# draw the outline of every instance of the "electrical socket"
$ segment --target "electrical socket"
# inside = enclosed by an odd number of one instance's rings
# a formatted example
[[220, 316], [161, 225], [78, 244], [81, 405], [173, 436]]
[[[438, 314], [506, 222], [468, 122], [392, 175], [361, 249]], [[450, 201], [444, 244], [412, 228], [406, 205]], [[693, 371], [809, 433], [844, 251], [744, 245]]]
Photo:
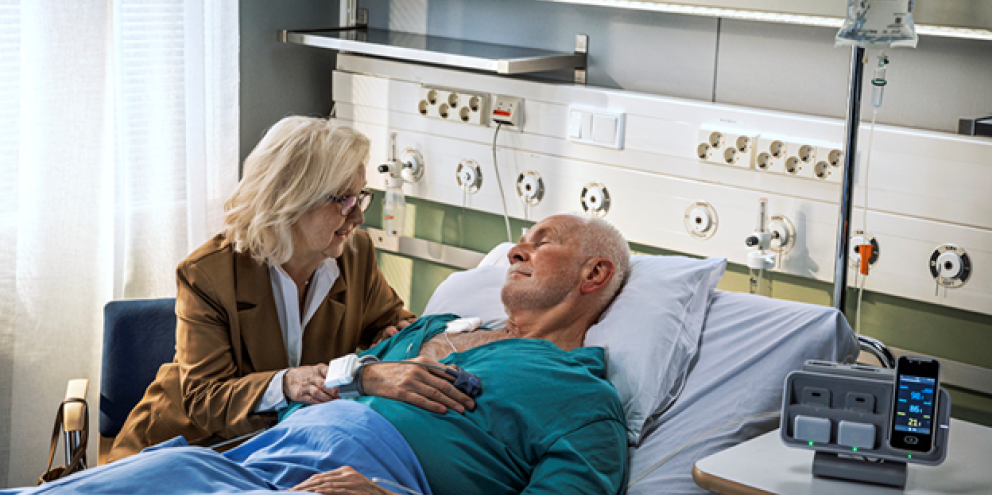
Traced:
[[441, 88], [423, 85], [420, 89], [420, 95], [417, 106], [418, 113], [427, 117], [449, 121], [484, 126], [488, 125], [488, 112], [490, 96], [484, 93], [478, 93], [462, 90]]
[[835, 183], [839, 183], [843, 181], [844, 161], [844, 154], [839, 144], [824, 143], [817, 145], [816, 154], [816, 163], [814, 166], [814, 179]]
[[769, 135], [762, 135], [758, 140], [755, 158], [755, 169], [759, 171], [764, 171], [774, 173], [785, 173], [785, 164], [788, 154], [788, 146], [786, 138], [781, 136]]
[[784, 167], [784, 174], [802, 178], [814, 178], [814, 170], [816, 162], [816, 146], [807, 142], [793, 142], [786, 143], [788, 152]]
[[751, 168], [754, 161], [756, 145], [758, 141], [758, 134], [744, 133], [725, 130], [709, 126], [702, 126], [699, 130], [696, 149], [697, 159], [709, 163], [732, 166], [742, 168]]

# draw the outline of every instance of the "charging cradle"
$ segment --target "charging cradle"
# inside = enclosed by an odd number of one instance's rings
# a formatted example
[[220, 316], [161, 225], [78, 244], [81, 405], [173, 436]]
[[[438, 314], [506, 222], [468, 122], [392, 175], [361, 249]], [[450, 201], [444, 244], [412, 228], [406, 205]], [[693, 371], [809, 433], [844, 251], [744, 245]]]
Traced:
[[899, 450], [889, 447], [889, 429], [896, 370], [811, 360], [806, 362], [803, 369], [789, 374], [785, 386], [780, 433], [786, 446], [815, 450], [812, 471], [814, 476], [850, 480], [899, 487], [905, 487], [908, 463], [939, 465], [946, 459], [951, 400], [946, 390], [940, 388], [936, 414], [932, 422], [935, 431], [934, 448], [926, 453]]

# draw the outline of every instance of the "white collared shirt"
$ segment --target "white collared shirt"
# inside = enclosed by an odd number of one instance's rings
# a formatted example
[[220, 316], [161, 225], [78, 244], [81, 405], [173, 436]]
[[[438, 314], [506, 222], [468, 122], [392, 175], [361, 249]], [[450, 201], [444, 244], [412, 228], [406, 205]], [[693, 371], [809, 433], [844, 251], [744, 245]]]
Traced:
[[[303, 306], [304, 311], [301, 318], [298, 301], [299, 297], [296, 284], [281, 266], [269, 266], [270, 279], [290, 368], [299, 366], [302, 352], [302, 337], [307, 324], [323, 301], [340, 274], [336, 258], [329, 258], [317, 268], [310, 283], [312, 285], [307, 292], [306, 300]], [[287, 368], [278, 372], [271, 380], [262, 399], [255, 407], [255, 412], [267, 412], [283, 408], [287, 405], [283, 388], [283, 378]]]

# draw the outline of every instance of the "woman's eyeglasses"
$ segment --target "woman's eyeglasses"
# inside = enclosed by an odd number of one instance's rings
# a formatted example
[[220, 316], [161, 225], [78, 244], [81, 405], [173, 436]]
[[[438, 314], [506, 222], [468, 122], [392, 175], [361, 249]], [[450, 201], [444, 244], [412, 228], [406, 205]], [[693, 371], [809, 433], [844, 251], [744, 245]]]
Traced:
[[341, 204], [341, 212], [342, 216], [348, 216], [353, 212], [356, 206], [358, 206], [362, 212], [366, 211], [370, 205], [374, 195], [372, 191], [367, 190], [363, 190], [356, 196], [349, 196], [339, 197], [331, 195], [327, 199], [337, 202]]

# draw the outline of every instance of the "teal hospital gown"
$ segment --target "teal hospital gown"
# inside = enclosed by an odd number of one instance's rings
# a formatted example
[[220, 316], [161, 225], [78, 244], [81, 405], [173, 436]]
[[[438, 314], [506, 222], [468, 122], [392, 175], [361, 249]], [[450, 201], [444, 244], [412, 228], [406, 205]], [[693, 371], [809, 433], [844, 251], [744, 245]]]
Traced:
[[[392, 423], [415, 451], [435, 495], [525, 493], [611, 494], [623, 493], [627, 472], [627, 444], [623, 409], [614, 388], [605, 378], [605, 354], [602, 348], [584, 347], [566, 352], [544, 339], [502, 339], [461, 352], [453, 352], [440, 362], [457, 366], [480, 377], [483, 388], [475, 410], [462, 415], [451, 410], [440, 416], [401, 402], [377, 397], [362, 397], [357, 400], [368, 405]], [[426, 316], [366, 353], [385, 361], [416, 358], [422, 345], [441, 332], [454, 315]]]

